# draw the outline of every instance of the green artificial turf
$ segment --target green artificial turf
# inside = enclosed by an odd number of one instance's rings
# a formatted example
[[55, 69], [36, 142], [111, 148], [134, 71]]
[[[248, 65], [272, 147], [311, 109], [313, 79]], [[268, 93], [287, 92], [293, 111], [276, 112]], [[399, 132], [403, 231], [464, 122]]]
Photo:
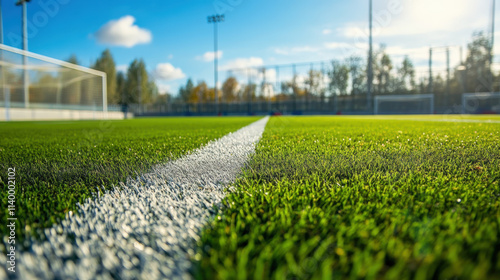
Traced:
[[[6, 225], [8, 216], [7, 209], [7, 172], [10, 167], [16, 167], [16, 212], [17, 222], [16, 233], [18, 242], [25, 240], [28, 234], [37, 235], [38, 229], [50, 226], [64, 216], [66, 212], [76, 209], [76, 202], [82, 202], [87, 198], [100, 191], [141, 172], [146, 172], [155, 164], [174, 159], [217, 138], [251, 123], [258, 118], [235, 118], [190, 118], [140, 119], [117, 121], [45, 122], [22, 122], [0, 123], [0, 199], [2, 207], [0, 211], [0, 224]], [[3, 225], [0, 229], [2, 236], [6, 236], [8, 227]]]
[[[425, 121], [397, 120], [398, 116], [386, 117], [272, 117], [244, 176], [236, 184], [235, 192], [228, 193], [220, 213], [202, 234], [194, 274], [197, 278], [214, 279], [450, 279], [500, 279], [500, 123], [469, 123], [439, 122], [452, 117], [407, 117], [429, 120]], [[498, 117], [472, 117], [477, 120], [500, 120]]]

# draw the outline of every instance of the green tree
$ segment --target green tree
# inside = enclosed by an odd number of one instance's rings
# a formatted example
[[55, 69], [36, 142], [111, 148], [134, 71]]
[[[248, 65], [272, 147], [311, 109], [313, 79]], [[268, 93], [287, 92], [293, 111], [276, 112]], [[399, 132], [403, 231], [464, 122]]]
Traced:
[[171, 102], [172, 98], [171, 94], [167, 92], [168, 93], [160, 94], [159, 94], [155, 100], [154, 104], [163, 105], [167, 104]]
[[225, 81], [222, 86], [222, 90], [223, 100], [226, 102], [232, 102], [236, 100], [237, 92], [239, 88], [239, 84], [236, 78], [234, 77], [228, 77]]
[[376, 89], [378, 94], [386, 94], [390, 92], [389, 90], [391, 82], [391, 72], [393, 68], [392, 62], [389, 56], [385, 52], [385, 46], [382, 46], [380, 53], [376, 57], [380, 57], [380, 59], [375, 59], [375, 63], [374, 68], [376, 82], [377, 86]]
[[[78, 71], [74, 70], [70, 70], [61, 73], [61, 84], [57, 90], [56, 103], [60, 104], [85, 105], [92, 105], [92, 96], [87, 92], [82, 92], [83, 87], [82, 82], [84, 82], [81, 78], [82, 74]], [[80, 65], [76, 55], [72, 54], [67, 60], [67, 62], [77, 65]]]
[[191, 99], [191, 94], [194, 88], [194, 85], [191, 78], [189, 78], [185, 86], [180, 88], [179, 91], [179, 97], [180, 97], [182, 101], [187, 102]]
[[329, 73], [330, 80], [329, 87], [331, 92], [334, 96], [341, 95], [346, 95], [347, 93], [349, 74], [350, 70], [348, 66], [336, 60], [332, 60], [332, 69]]
[[443, 96], [446, 92], [446, 82], [440, 74], [438, 74], [433, 80], [433, 92], [438, 96]]
[[491, 43], [488, 37], [483, 32], [473, 33], [473, 41], [468, 44], [468, 54], [465, 62], [466, 72], [466, 91], [471, 92], [489, 91], [490, 79], [489, 58], [489, 54]]
[[248, 85], [248, 84], [243, 87], [242, 90], [241, 96], [243, 97], [243, 102], [254, 101], [258, 98], [256, 98], [256, 93], [257, 85], [252, 83]]
[[321, 71], [311, 69], [311, 70], [308, 71], [308, 75], [305, 81], [305, 83], [307, 87], [306, 92], [307, 96], [317, 95], [322, 96], [322, 83], [323, 75]]
[[127, 79], [126, 86], [127, 94], [131, 103], [147, 104], [152, 101], [153, 94], [151, 90], [151, 87], [148, 73], [147, 73], [145, 64], [142, 59], [135, 59], [130, 65], [127, 72]]
[[35, 73], [36, 81], [30, 84], [29, 97], [30, 102], [35, 103], [39, 103], [60, 104], [61, 100], [59, 99], [61, 96], [61, 85], [58, 77], [51, 74], [45, 71], [40, 71], [34, 70]]
[[363, 93], [366, 92], [366, 87], [365, 80], [366, 76], [363, 70], [365, 66], [363, 65], [363, 61], [361, 57], [357, 56], [352, 56], [347, 59], [347, 62], [349, 65], [350, 74], [352, 82], [351, 89], [351, 94], [354, 95], [358, 95]]
[[210, 97], [214, 98], [212, 97], [214, 96], [209, 96], [209, 92], [208, 87], [205, 81], [198, 81], [198, 83], [190, 92], [190, 94], [188, 100], [191, 103], [201, 103], [201, 102], [205, 103], [211, 100]]
[[80, 64], [78, 60], [76, 55], [74, 54], [72, 54], [66, 61], [73, 64], [77, 65], [81, 65]]
[[153, 77], [153, 75], [149, 75], [149, 78], [147, 86], [148, 92], [150, 97], [149, 98], [148, 103], [154, 103], [159, 96], [159, 90]]
[[97, 59], [92, 68], [106, 73], [107, 77], [107, 100], [108, 104], [116, 104], [120, 103], [120, 96], [118, 95], [116, 90], [117, 86], [117, 80], [116, 67], [115, 62], [111, 53], [109, 49], [107, 49], [102, 52], [101, 57]]
[[283, 81], [281, 84], [281, 92], [286, 95], [288, 96], [292, 96], [292, 98], [299, 96], [303, 94], [303, 90], [301, 89], [300, 88], [296, 82], [296, 77], [289, 81]]
[[411, 60], [407, 57], [406, 56], [401, 65], [397, 70], [398, 75], [397, 80], [397, 89], [398, 93], [405, 93], [414, 92], [415, 86], [416, 86], [415, 77], [415, 69]]
[[128, 92], [126, 89], [127, 84], [126, 77], [124, 73], [120, 71], [120, 72], [117, 73], [116, 82], [116, 93], [119, 100], [118, 103], [123, 105], [131, 103], [130, 97], [128, 96]]

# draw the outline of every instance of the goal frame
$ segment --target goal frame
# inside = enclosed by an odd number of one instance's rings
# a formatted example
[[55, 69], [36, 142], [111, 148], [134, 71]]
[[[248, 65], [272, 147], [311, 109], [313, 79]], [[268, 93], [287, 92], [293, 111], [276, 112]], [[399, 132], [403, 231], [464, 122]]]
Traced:
[[[472, 98], [481, 100], [482, 99], [486, 99], [490, 97], [495, 97], [499, 99], [498, 107], [499, 105], [500, 107], [500, 92], [479, 92], [477, 93], [466, 93], [462, 94], [462, 114], [466, 114], [470, 113], [474, 114], [477, 112], [470, 112], [467, 107], [468, 106], [467, 101], [468, 99], [472, 99]], [[500, 113], [500, 112], [496, 112], [499, 113]]]
[[[90, 74], [102, 77], [102, 95], [103, 113], [107, 114], [108, 110], [107, 97], [107, 76], [105, 72], [100, 71], [86, 67], [74, 64], [42, 55], [27, 51], [8, 46], [0, 43], [0, 52], [4, 51], [20, 55], [26, 57], [35, 59], [56, 65]], [[4, 65], [3, 64], [4, 62], [0, 60], [0, 70], [3, 74]], [[0, 53], [0, 59], [3, 55]]]
[[376, 115], [380, 114], [379, 111], [379, 101], [396, 101], [394, 102], [403, 101], [414, 101], [428, 99], [430, 100], [430, 112], [428, 113], [422, 113], [425, 114], [434, 114], [434, 94], [409, 94], [407, 95], [383, 95], [375, 96], [374, 101], [374, 114]]

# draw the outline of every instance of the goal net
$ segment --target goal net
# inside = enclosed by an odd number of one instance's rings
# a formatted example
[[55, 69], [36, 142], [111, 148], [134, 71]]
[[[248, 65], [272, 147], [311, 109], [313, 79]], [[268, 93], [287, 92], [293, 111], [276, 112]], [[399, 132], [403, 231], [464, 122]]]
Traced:
[[434, 94], [415, 94], [413, 95], [392, 95], [376, 96], [374, 100], [374, 113], [377, 114], [434, 114]]
[[486, 92], [484, 93], [467, 93], [463, 94], [462, 99], [462, 114], [500, 114], [500, 92], [494, 93]]
[[0, 44], [0, 107], [11, 108], [50, 109], [86, 110], [107, 112], [106, 76], [103, 72], [18, 49]]

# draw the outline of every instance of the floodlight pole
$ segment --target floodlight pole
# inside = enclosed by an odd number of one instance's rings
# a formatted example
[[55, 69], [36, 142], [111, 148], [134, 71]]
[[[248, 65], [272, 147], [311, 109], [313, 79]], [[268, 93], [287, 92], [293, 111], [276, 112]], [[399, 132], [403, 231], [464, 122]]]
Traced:
[[492, 3], [492, 9], [491, 36], [491, 40], [489, 54], [489, 58], [490, 82], [490, 92], [493, 93], [494, 91], [492, 66], [493, 62], [493, 52], [494, 42], [495, 22], [495, 0], [493, 0]]
[[2, 9], [2, 5], [1, 0], [0, 1], [0, 44], [3, 44], [3, 26]]
[[428, 91], [429, 93], [433, 93], [433, 83], [432, 66], [432, 48], [430, 48], [429, 51], [429, 80]]
[[224, 15], [220, 15], [216, 14], [218, 15], [209, 16], [208, 19], [208, 23], [213, 23], [214, 25], [214, 84], [215, 82], [214, 88], [215, 110], [217, 115], [219, 113], [218, 86], [217, 87], [218, 81], [218, 39], [217, 24], [224, 21]]
[[[28, 46], [27, 23], [27, 2], [29, 2], [32, 0], [20, 0], [15, 4], [18, 6], [22, 5], [22, 10], [23, 8], [22, 15], [22, 22], [23, 36], [22, 34], [23, 40], [23, 49], [24, 51], [28, 51]], [[24, 100], [24, 104], [25, 108], [29, 108], [29, 78], [28, 73], [26, 69], [27, 64], [27, 58], [24, 54], [23, 57], [23, 67], [24, 65], [23, 74], [23, 80]]]
[[448, 46], [446, 49], [446, 55], [447, 73], [446, 92], [446, 105], [450, 105], [450, 93], [451, 95], [450, 88], [450, 51]]
[[[4, 98], [5, 102], [5, 114], [6, 121], [9, 121], [10, 117], [9, 116], [10, 96], [9, 92], [7, 92], [5, 88], [6, 86], [4, 80], [4, 70], [3, 66], [0, 65], [0, 83], [2, 94]], [[1, 0], [0, 1], [0, 44], [4, 45], [3, 44], [3, 24], [2, 11], [2, 7]], [[3, 50], [0, 50], [0, 61], [4, 60], [3, 59]]]
[[373, 72], [373, 61], [372, 30], [372, 23], [373, 19], [372, 14], [372, 0], [369, 0], [369, 46], [368, 67], [368, 72], [367, 93], [367, 109], [369, 113], [371, 111], [372, 103], [372, 94]]

